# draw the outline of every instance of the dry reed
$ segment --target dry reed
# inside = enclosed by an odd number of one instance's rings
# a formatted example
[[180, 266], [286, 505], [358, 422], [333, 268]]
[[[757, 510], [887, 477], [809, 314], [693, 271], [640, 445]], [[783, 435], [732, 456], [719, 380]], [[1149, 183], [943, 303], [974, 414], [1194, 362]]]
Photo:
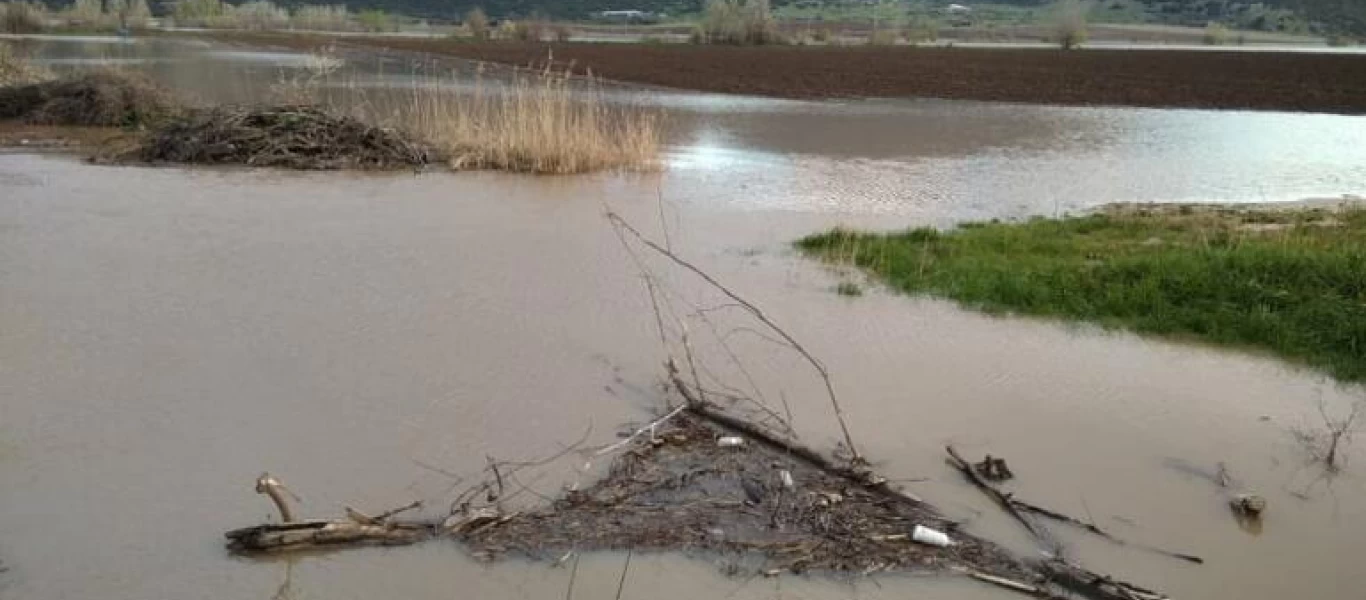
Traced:
[[572, 174], [607, 170], [646, 171], [659, 168], [660, 115], [638, 107], [613, 104], [604, 95], [596, 81], [548, 71], [515, 74], [509, 82], [489, 83], [480, 76], [468, 90], [454, 91], [436, 79], [416, 80], [412, 88], [382, 100], [331, 99], [332, 107], [374, 123], [398, 127], [428, 143], [456, 169], [491, 169], [544, 174]]

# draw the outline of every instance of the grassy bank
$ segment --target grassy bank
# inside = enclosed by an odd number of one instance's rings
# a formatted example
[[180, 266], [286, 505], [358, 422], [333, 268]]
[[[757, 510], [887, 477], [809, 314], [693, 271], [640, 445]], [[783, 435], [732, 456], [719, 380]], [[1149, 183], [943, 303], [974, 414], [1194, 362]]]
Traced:
[[854, 264], [876, 275], [896, 290], [947, 297], [975, 309], [1085, 321], [1140, 332], [1271, 351], [1277, 355], [1322, 369], [1345, 381], [1366, 381], [1366, 209], [1239, 210], [1228, 208], [1128, 208], [1081, 217], [964, 225], [950, 232], [924, 228], [886, 234], [862, 233], [839, 229], [800, 240], [796, 245], [810, 255], [837, 263]]

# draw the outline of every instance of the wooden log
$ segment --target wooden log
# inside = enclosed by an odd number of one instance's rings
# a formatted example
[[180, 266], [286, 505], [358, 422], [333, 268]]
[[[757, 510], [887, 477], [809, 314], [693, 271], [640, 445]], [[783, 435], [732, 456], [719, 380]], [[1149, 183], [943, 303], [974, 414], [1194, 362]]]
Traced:
[[241, 553], [267, 553], [371, 545], [391, 546], [411, 544], [432, 537], [435, 527], [426, 523], [395, 523], [375, 525], [344, 521], [312, 520], [292, 523], [259, 525], [230, 531], [225, 534], [229, 541], [228, 550]]

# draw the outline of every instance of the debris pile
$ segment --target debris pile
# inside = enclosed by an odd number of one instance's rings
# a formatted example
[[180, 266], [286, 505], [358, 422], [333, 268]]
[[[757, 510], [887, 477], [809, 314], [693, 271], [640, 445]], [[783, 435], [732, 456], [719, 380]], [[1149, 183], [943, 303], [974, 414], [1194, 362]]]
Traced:
[[[912, 571], [972, 570], [1025, 579], [1029, 571], [996, 545], [964, 533], [930, 506], [876, 484], [822, 468], [765, 440], [741, 437], [688, 411], [631, 445], [614, 460], [607, 476], [585, 489], [570, 492], [546, 508], [466, 532], [461, 536], [477, 556], [491, 558], [511, 552], [534, 558], [555, 558], [570, 550], [645, 549], [738, 553], [761, 558], [763, 573], [817, 571], [868, 573], [891, 570]], [[948, 543], [919, 543], [912, 538], [917, 528], [947, 532]]]
[[0, 87], [0, 120], [16, 119], [35, 124], [49, 125], [139, 127], [155, 123], [173, 113], [177, 105], [170, 93], [142, 75], [127, 71], [102, 69], [33, 84]]
[[372, 126], [353, 118], [335, 115], [313, 106], [274, 106], [270, 107], [222, 107], [194, 111], [158, 126], [133, 150], [120, 158], [147, 162], [224, 164], [316, 170], [353, 169], [396, 169], [421, 167], [430, 161], [427, 149], [393, 130]]

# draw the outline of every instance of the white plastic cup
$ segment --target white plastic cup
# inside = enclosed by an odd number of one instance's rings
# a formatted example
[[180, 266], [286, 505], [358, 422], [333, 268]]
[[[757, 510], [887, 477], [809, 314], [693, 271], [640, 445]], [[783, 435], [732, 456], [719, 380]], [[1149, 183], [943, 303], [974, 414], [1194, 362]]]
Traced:
[[920, 543], [940, 547], [946, 547], [952, 545], [952, 542], [948, 535], [937, 530], [920, 525], [916, 525], [913, 530], [912, 535], [913, 540]]

